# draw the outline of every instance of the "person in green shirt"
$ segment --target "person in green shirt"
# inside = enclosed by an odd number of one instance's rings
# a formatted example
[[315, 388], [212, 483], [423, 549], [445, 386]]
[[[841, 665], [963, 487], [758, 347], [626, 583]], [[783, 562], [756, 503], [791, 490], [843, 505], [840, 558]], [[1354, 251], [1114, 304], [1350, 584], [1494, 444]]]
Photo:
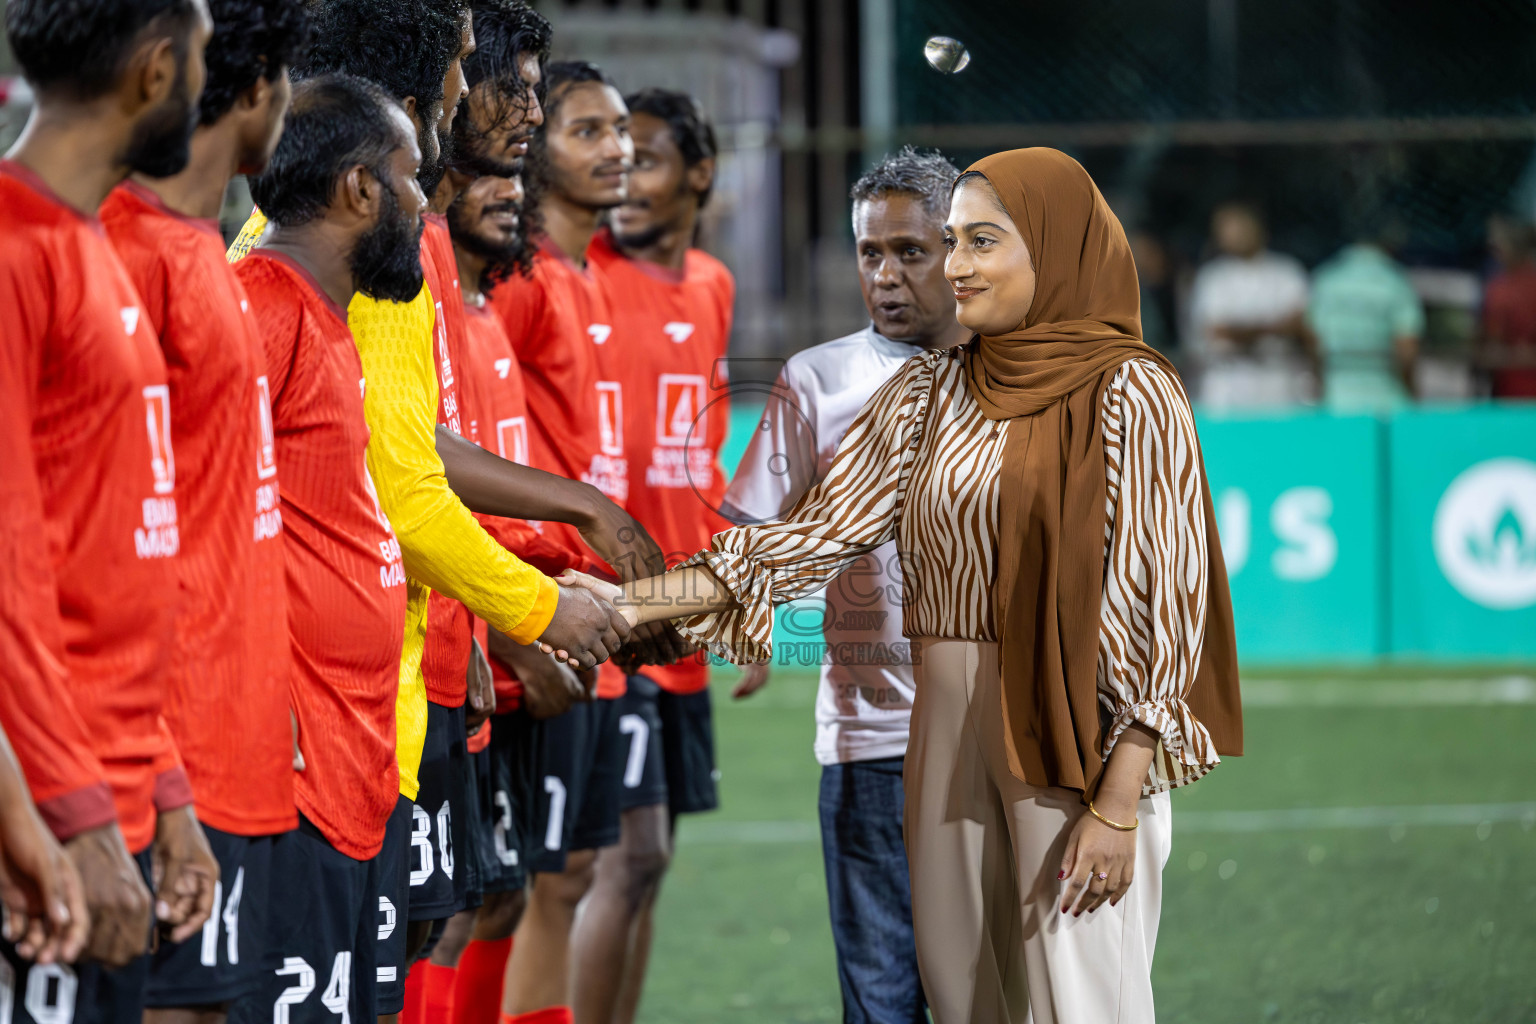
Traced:
[[1314, 271], [1308, 317], [1317, 341], [1318, 357], [1322, 368], [1324, 405], [1331, 410], [1341, 412], [1379, 412], [1401, 407], [1413, 398], [1415, 368], [1425, 321], [1423, 306], [1404, 271], [1381, 243], [1364, 241], [1349, 245]]

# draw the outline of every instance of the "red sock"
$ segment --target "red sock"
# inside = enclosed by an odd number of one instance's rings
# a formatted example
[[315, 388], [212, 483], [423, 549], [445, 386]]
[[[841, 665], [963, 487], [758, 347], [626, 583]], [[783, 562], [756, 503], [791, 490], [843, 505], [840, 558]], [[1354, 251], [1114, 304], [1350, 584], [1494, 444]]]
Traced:
[[424, 979], [424, 997], [423, 1004], [425, 1024], [448, 1024], [451, 1015], [457, 967], [428, 963]]
[[500, 1015], [499, 1024], [574, 1024], [573, 1010], [568, 1006], [553, 1006], [527, 1013], [515, 1015], [504, 1013]]
[[400, 1024], [425, 1024], [424, 1015], [424, 1004], [427, 961], [422, 960], [413, 964], [406, 978], [404, 989], [404, 1004], [399, 1017]]
[[472, 940], [461, 955], [454, 988], [451, 1024], [499, 1024], [501, 1011], [505, 970], [513, 942], [511, 937], [499, 940]]

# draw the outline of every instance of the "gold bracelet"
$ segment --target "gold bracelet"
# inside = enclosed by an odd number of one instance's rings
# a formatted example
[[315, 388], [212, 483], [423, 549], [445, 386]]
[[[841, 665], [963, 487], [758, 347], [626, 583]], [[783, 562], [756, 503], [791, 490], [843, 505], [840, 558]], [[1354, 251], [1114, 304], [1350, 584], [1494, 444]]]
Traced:
[[1088, 811], [1099, 821], [1105, 825], [1117, 831], [1128, 832], [1136, 830], [1139, 826], [1139, 819], [1128, 826], [1110, 820], [1097, 811], [1091, 799], [1087, 805]]

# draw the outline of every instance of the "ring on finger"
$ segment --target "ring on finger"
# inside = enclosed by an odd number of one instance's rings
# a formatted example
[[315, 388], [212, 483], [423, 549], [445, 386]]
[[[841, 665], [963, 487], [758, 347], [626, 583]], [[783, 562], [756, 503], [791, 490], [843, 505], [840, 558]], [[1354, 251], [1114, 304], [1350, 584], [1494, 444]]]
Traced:
[[1102, 881], [1107, 880], [1108, 876], [1107, 872], [1101, 872], [1103, 871], [1097, 873], [1096, 877]]

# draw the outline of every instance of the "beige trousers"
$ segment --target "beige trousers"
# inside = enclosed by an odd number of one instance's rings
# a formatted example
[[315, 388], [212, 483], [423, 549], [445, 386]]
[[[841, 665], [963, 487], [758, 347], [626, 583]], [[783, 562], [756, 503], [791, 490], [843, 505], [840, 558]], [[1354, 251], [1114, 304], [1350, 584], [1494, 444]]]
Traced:
[[1166, 792], [1140, 801], [1135, 878], [1124, 900], [1077, 918], [1058, 910], [1064, 883], [1056, 879], [1072, 827], [1084, 810], [1076, 791], [1033, 787], [1013, 776], [1007, 766], [1001, 719], [997, 644], [924, 638], [916, 643], [916, 695], [905, 772], [905, 836], [910, 866], [913, 914], [919, 967], [935, 1024], [1149, 1024], [1155, 1020], [1150, 975], [1162, 894], [1161, 873], [1171, 848], [1171, 810]]

